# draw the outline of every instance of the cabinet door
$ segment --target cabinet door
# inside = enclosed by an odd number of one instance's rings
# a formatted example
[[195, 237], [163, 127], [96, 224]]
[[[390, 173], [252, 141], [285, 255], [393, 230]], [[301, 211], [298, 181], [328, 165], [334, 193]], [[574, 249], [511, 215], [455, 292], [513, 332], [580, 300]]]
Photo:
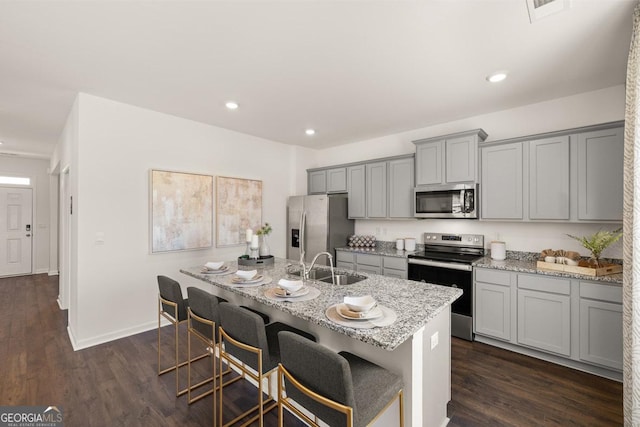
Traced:
[[510, 286], [504, 286], [495, 284], [476, 282], [475, 287], [475, 312], [474, 317], [476, 328], [475, 333], [485, 335], [508, 341], [511, 340], [511, 290]]
[[444, 163], [444, 151], [443, 153], [444, 140], [440, 141], [436, 141], [420, 144], [416, 146], [416, 185], [440, 184], [444, 182], [443, 178], [442, 167]]
[[336, 266], [336, 268], [344, 270], [354, 271], [354, 264], [352, 263], [341, 261], [337, 261]]
[[622, 305], [600, 301], [580, 299], [580, 359], [589, 362], [619, 370], [622, 370], [623, 339], [622, 334]]
[[338, 168], [334, 169], [330, 169], [326, 171], [327, 193], [338, 193], [347, 191], [347, 187], [346, 168]]
[[320, 171], [314, 171], [308, 173], [308, 194], [323, 194], [327, 192], [326, 179], [326, 170]]
[[588, 132], [578, 135], [578, 220], [622, 220], [623, 190], [623, 164], [624, 136], [623, 127], [607, 130]]
[[407, 271], [384, 268], [383, 269], [383, 274], [384, 276], [396, 278], [401, 279], [407, 279]]
[[366, 213], [368, 218], [385, 218], [387, 215], [387, 183], [386, 162], [378, 162], [376, 163], [370, 163], [366, 164], [366, 207], [367, 205]]
[[529, 145], [529, 219], [548, 219], [569, 220], [569, 136], [557, 137], [531, 141]]
[[446, 151], [445, 155], [446, 161], [446, 167], [445, 174], [447, 183], [453, 183], [470, 181], [474, 182], [477, 181], [476, 175], [477, 161], [477, 144], [476, 135], [450, 139], [446, 140]]
[[481, 190], [481, 216], [485, 219], [523, 219], [522, 154], [522, 143], [513, 143], [503, 145], [481, 148], [482, 171]]
[[365, 180], [365, 165], [359, 165], [355, 166], [347, 167], [347, 180], [348, 202], [348, 218], [366, 218], [366, 196], [365, 191], [366, 187]]
[[570, 337], [571, 333], [570, 326], [570, 296], [528, 290], [518, 289], [518, 332], [517, 339], [518, 343], [542, 350], [567, 356], [571, 354]]
[[388, 216], [391, 218], [410, 218], [414, 216], [413, 207], [414, 171], [414, 157], [409, 158], [394, 160], [388, 162], [389, 185], [388, 189], [389, 193], [388, 202]]
[[376, 274], [380, 275], [382, 270], [381, 267], [377, 267], [366, 265], [362, 265], [358, 264], [356, 268], [357, 273], [358, 272], [362, 272], [372, 274]]

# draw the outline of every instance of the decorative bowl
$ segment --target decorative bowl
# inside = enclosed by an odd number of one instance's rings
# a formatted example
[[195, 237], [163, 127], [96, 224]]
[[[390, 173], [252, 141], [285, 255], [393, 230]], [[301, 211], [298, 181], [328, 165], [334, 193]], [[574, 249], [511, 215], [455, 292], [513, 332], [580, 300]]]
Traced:
[[369, 295], [363, 296], [345, 296], [344, 301], [345, 305], [351, 310], [357, 312], [366, 312], [372, 309], [376, 305], [376, 301], [373, 297]]

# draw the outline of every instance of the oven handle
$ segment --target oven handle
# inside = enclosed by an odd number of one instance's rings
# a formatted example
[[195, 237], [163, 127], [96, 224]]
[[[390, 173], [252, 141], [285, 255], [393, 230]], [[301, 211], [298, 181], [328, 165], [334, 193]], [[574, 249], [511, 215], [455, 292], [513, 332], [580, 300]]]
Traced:
[[457, 270], [468, 271], [472, 271], [472, 265], [468, 264], [451, 263], [443, 262], [428, 260], [417, 259], [413, 258], [409, 258], [408, 261], [409, 264], [414, 264], [426, 266]]

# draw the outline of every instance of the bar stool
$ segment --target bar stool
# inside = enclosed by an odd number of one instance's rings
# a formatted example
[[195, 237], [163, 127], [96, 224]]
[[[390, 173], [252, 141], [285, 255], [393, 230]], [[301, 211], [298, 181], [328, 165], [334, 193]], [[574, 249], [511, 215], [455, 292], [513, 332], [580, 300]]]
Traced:
[[[213, 419], [216, 420], [215, 381], [216, 377], [221, 376], [216, 374], [216, 367], [215, 358], [218, 340], [217, 327], [219, 324], [219, 302], [224, 302], [225, 300], [201, 289], [194, 287], [187, 287], [189, 306], [187, 310], [188, 316], [188, 384], [187, 388], [188, 392], [188, 403], [190, 404], [199, 400], [213, 393]], [[211, 360], [211, 376], [203, 380], [196, 384], [192, 384], [192, 369], [191, 365], [192, 351], [192, 336], [198, 339], [210, 348], [212, 353]], [[213, 381], [213, 386], [208, 390], [192, 397], [192, 392], [202, 386]], [[222, 375], [231, 372], [228, 368]]]
[[[271, 395], [271, 375], [276, 372], [280, 357], [280, 348], [278, 340], [278, 332], [287, 331], [304, 339], [315, 341], [315, 336], [279, 322], [275, 322], [265, 325], [259, 315], [245, 308], [226, 303], [220, 303], [219, 307], [221, 324], [219, 331], [220, 371], [224, 361], [242, 372], [242, 378], [247, 376], [257, 382], [258, 388], [258, 404], [249, 409], [226, 424], [223, 423], [223, 391], [225, 384], [221, 385], [219, 396], [220, 407], [219, 416], [219, 425], [224, 427], [234, 424], [257, 411], [258, 412], [241, 425], [245, 426], [257, 420], [263, 427], [263, 415], [277, 406]], [[263, 400], [263, 378], [267, 378], [268, 398]]]
[[[281, 361], [278, 367], [278, 409], [279, 427], [283, 426], [283, 407], [297, 415], [310, 425], [318, 426], [318, 418], [331, 426], [359, 427], [372, 424], [395, 400], [399, 398], [400, 426], [403, 427], [403, 385], [401, 377], [379, 366], [347, 352], [336, 353], [322, 345], [301, 338], [295, 334], [284, 331], [279, 334]], [[291, 399], [315, 415], [314, 421], [292, 404]]]
[[[179, 383], [179, 368], [188, 364], [190, 359], [179, 363], [179, 325], [187, 321], [187, 314], [188, 300], [183, 299], [182, 291], [178, 282], [166, 276], [160, 275], [157, 278], [159, 288], [158, 301], [158, 376], [175, 370], [176, 384], [176, 396], [180, 396], [186, 393], [187, 389], [180, 390]], [[168, 320], [175, 327], [175, 364], [163, 369], [161, 366], [161, 316]], [[193, 362], [208, 356], [206, 353], [195, 358]]]

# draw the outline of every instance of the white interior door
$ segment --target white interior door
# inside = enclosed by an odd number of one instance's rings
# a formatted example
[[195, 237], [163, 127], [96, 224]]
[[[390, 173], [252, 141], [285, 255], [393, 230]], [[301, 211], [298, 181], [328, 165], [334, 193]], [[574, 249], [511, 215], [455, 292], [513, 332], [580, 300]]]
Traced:
[[31, 274], [32, 270], [32, 237], [33, 233], [32, 214], [32, 188], [23, 188], [0, 187], [0, 276]]

